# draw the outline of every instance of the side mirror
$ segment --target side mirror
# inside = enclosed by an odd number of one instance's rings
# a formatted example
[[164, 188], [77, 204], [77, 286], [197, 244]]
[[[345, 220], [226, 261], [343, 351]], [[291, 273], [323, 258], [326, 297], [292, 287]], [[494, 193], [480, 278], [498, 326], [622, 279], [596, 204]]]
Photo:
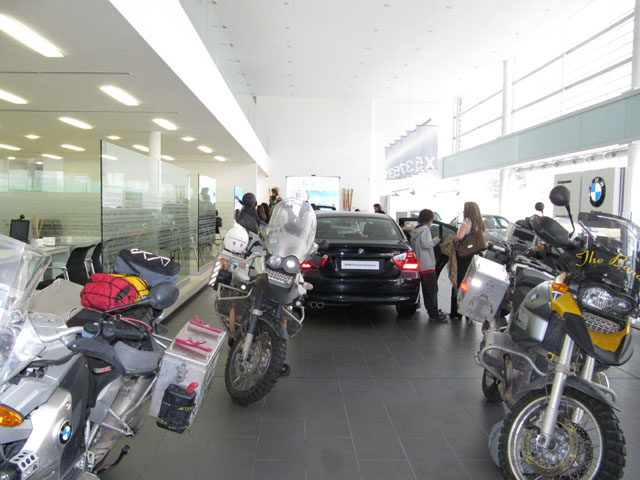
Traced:
[[543, 215], [544, 215], [544, 203], [540, 202], [537, 202], [535, 205], [535, 210], [539, 212]]
[[566, 187], [562, 185], [558, 185], [552, 189], [550, 193], [549, 198], [554, 205], [560, 207], [567, 207], [570, 203], [570, 192]]
[[155, 309], [162, 310], [174, 304], [178, 298], [179, 294], [179, 290], [173, 282], [163, 282], [152, 287], [147, 298], [149, 300], [149, 304]]
[[324, 239], [318, 245], [318, 250], [325, 250], [329, 247], [329, 243], [328, 240]]

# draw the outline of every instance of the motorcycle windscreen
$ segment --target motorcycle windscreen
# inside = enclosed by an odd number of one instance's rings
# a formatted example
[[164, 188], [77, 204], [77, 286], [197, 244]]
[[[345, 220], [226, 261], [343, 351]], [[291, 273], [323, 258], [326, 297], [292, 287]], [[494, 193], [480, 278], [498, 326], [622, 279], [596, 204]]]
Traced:
[[310, 204], [299, 199], [293, 199], [289, 198], [278, 203], [273, 212], [265, 233], [265, 241], [268, 252], [273, 255], [284, 257], [295, 255], [301, 263], [309, 257], [314, 245], [316, 226], [316, 215]]
[[640, 291], [640, 258], [638, 254], [640, 247], [640, 227], [628, 220], [614, 215], [594, 212], [590, 213], [581, 212], [578, 218], [580, 225], [590, 234], [587, 249], [576, 254], [577, 260], [576, 265], [586, 277], [598, 278], [629, 291], [633, 296], [637, 296]]
[[32, 359], [36, 351], [41, 349], [41, 345], [30, 345], [33, 338], [31, 328], [26, 334], [21, 334], [27, 320], [28, 305], [38, 283], [52, 257], [25, 243], [0, 234], [0, 385], [13, 376], [23, 368], [24, 363]]

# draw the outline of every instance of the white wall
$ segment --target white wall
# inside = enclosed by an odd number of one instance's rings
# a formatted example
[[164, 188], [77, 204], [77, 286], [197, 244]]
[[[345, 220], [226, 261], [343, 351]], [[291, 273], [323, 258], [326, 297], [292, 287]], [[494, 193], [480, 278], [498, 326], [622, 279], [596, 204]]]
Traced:
[[260, 188], [259, 200], [266, 200], [267, 187], [279, 186], [284, 197], [287, 176], [305, 176], [314, 174], [318, 176], [340, 176], [340, 188], [354, 188], [353, 208], [372, 210], [370, 179], [371, 173], [371, 134], [372, 108], [370, 99], [339, 98], [265, 97], [257, 98], [258, 107], [269, 134], [270, 176], [259, 180]]
[[234, 205], [233, 201], [234, 191], [234, 186], [242, 187], [245, 193], [250, 192], [257, 192], [257, 165], [254, 163], [246, 164], [226, 163], [215, 161], [209, 162], [174, 162], [179, 166], [190, 170], [194, 175], [191, 180], [197, 182], [197, 174], [202, 174], [216, 179], [216, 193], [217, 203], [216, 208], [223, 220], [223, 230], [225, 230], [233, 225], [234, 211]]

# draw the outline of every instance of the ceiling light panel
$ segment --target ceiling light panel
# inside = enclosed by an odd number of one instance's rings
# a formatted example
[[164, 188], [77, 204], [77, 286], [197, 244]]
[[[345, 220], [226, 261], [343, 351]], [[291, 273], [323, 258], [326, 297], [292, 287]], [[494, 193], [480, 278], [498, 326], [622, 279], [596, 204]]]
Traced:
[[59, 120], [70, 125], [83, 129], [91, 129], [94, 128], [90, 125], [82, 121], [73, 118], [67, 117], [60, 117]]
[[171, 122], [165, 119], [159, 118], [155, 118], [154, 120], [153, 118], [153, 122], [162, 127], [168, 130], [177, 130], [177, 126]]
[[33, 134], [28, 134], [23, 136], [25, 136], [25, 138], [32, 140], [39, 139], [40, 137], [40, 136]]
[[127, 92], [120, 88], [116, 86], [110, 85], [104, 85], [100, 87], [102, 91], [121, 103], [128, 106], [136, 106], [141, 105], [139, 101]]
[[212, 149], [209, 147], [204, 145], [200, 145], [199, 147], [198, 145], [198, 149], [205, 153], [213, 153], [213, 149]]
[[168, 155], [161, 155], [161, 159], [169, 161], [173, 161], [175, 160], [174, 157], [172, 157]]
[[4, 144], [0, 144], [0, 148], [10, 150], [17, 151], [22, 150], [18, 147], [17, 147], [9, 145]]
[[40, 156], [52, 159], [56, 159], [59, 160], [64, 158], [56, 155], [44, 153]]
[[0, 90], [0, 99], [1, 99], [14, 104], [27, 104], [28, 102], [24, 99], [18, 96], [4, 90]]
[[0, 29], [25, 45], [44, 56], [49, 57], [64, 57], [63, 53], [49, 41], [21, 23], [5, 15], [0, 14]]
[[113, 140], [119, 140], [122, 138], [116, 135], [111, 135], [107, 137], [108, 139]]
[[218, 161], [222, 162], [226, 161], [226, 158], [225, 157], [220, 155], [216, 155], [215, 157], [214, 155], [214, 159], [216, 159]]
[[181, 139], [186, 142], [191, 142], [195, 140], [195, 138], [194, 137], [184, 136], [186, 137], [182, 137]]
[[101, 156], [103, 159], [112, 160], [117, 160], [117, 157], [110, 155], [106, 154], [102, 154]]
[[146, 146], [141, 145], [137, 144], [132, 146], [134, 148], [141, 151], [145, 152], [149, 152], [149, 148]]
[[85, 151], [85, 149], [81, 147], [69, 144], [62, 144], [61, 147], [67, 149], [80, 152], [81, 151]]

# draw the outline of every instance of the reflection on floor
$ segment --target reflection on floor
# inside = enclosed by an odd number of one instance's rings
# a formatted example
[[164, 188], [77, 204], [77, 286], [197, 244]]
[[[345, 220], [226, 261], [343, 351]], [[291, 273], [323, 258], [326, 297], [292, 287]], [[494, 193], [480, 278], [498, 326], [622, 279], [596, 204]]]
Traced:
[[[266, 399], [247, 408], [235, 405], [225, 391], [223, 376], [227, 350], [222, 351], [213, 384], [191, 432], [180, 435], [160, 429], [150, 417], [139, 435], [125, 442], [132, 446], [131, 452], [113, 471], [102, 475], [102, 479], [134, 479], [315, 480], [388, 480], [461, 480], [500, 479], [500, 473], [489, 458], [487, 447], [488, 433], [493, 424], [503, 417], [502, 407], [484, 402], [480, 386], [481, 370], [474, 364], [473, 353], [480, 340], [480, 327], [456, 321], [449, 323], [430, 323], [423, 308], [410, 318], [398, 319], [392, 307], [370, 308], [330, 308], [309, 312], [303, 332], [289, 343], [288, 362], [293, 370], [290, 377], [280, 379]], [[612, 386], [619, 394], [619, 414], [627, 441], [626, 479], [640, 478], [640, 353], [621, 369], [611, 369]], [[201, 319], [216, 323], [212, 310], [213, 293], [207, 287], [172, 317], [168, 324], [174, 336], [185, 321], [197, 314]]]

